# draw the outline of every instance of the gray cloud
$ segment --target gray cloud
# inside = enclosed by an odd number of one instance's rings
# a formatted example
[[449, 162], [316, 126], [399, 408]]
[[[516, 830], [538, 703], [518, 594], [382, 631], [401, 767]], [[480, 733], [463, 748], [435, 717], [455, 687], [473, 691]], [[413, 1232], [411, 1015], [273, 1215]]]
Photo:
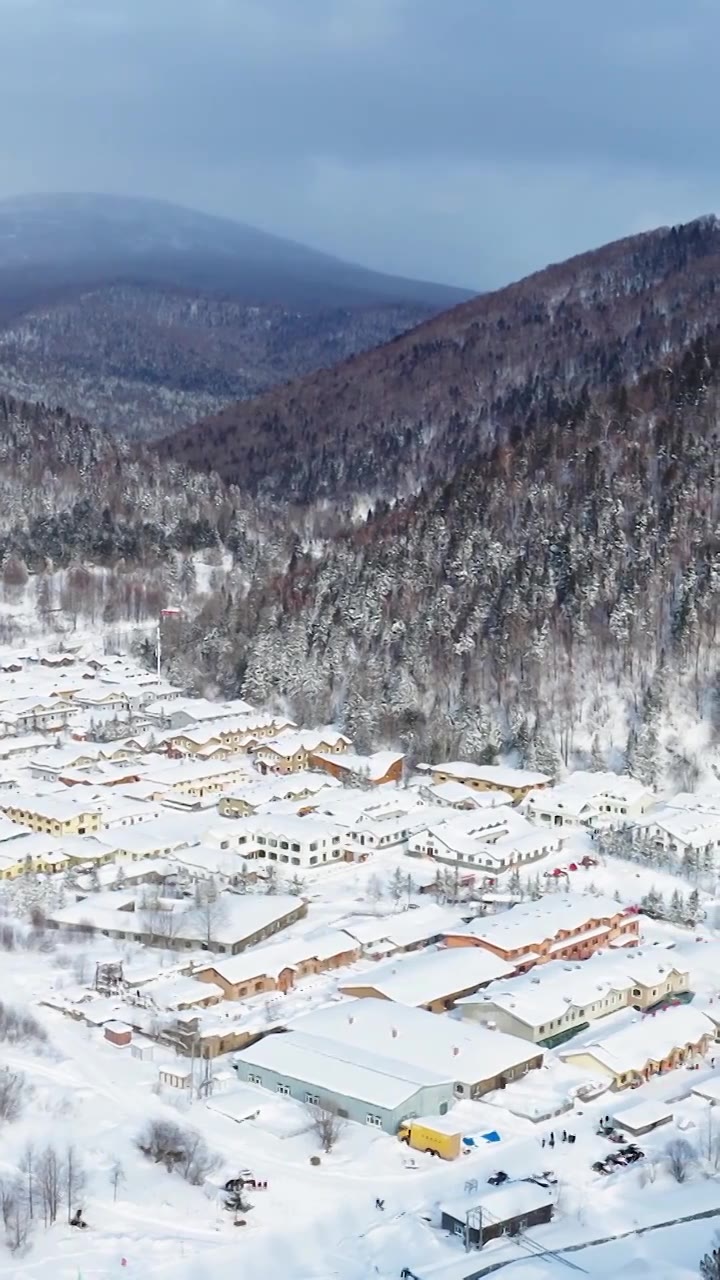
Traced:
[[718, 90], [714, 63], [720, 28], [717, 0], [607, 0], [601, 5], [568, 0], [108, 0], [0, 0], [2, 161], [0, 195], [30, 190], [102, 190], [164, 197], [240, 218], [382, 269], [487, 287], [604, 240], [660, 222], [681, 220], [720, 206], [714, 160]]

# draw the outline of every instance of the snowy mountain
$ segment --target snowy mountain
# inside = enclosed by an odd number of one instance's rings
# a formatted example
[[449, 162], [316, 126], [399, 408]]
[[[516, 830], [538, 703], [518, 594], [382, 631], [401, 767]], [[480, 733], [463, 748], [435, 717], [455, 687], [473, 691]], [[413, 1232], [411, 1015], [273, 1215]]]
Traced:
[[102, 196], [31, 196], [0, 202], [0, 388], [16, 396], [58, 404], [105, 427], [136, 435], [163, 433], [221, 409], [229, 400], [249, 398], [289, 379], [337, 362], [386, 341], [468, 295], [459, 290], [381, 275], [247, 226], [158, 202]]

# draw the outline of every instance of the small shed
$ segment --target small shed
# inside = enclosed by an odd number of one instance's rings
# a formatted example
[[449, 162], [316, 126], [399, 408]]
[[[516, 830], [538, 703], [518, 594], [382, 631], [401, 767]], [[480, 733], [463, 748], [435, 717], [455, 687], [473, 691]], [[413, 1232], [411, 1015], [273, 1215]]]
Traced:
[[105, 1040], [119, 1047], [124, 1047], [131, 1044], [133, 1032], [131, 1027], [127, 1024], [116, 1020], [112, 1020], [105, 1023], [103, 1027], [104, 1035]]
[[674, 1115], [672, 1107], [660, 1102], [647, 1101], [614, 1114], [612, 1118], [613, 1123], [617, 1128], [636, 1136], [640, 1136], [668, 1123], [672, 1122]]
[[518, 1235], [530, 1228], [551, 1221], [554, 1205], [553, 1191], [531, 1182], [511, 1182], [493, 1191], [484, 1187], [476, 1193], [440, 1206], [441, 1227], [464, 1240], [467, 1247], [482, 1248], [488, 1241], [505, 1235], [512, 1236]]
[[164, 1085], [184, 1090], [192, 1088], [193, 1078], [191, 1071], [161, 1069], [159, 1072], [159, 1082]]

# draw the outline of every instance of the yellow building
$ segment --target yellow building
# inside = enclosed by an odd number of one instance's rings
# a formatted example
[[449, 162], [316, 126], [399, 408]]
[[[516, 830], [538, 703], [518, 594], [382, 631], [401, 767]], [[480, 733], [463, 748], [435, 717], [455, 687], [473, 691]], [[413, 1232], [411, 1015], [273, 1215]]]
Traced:
[[623, 1089], [678, 1067], [706, 1053], [716, 1038], [716, 1027], [709, 1017], [691, 1007], [680, 1005], [654, 1014], [648, 1014], [632, 1025], [603, 1039], [572, 1050], [561, 1052], [562, 1059], [577, 1068], [587, 1069], [592, 1075], [609, 1079], [614, 1089]]
[[18, 795], [0, 802], [0, 809], [10, 821], [24, 826], [37, 833], [57, 836], [83, 835], [98, 833], [102, 827], [101, 811], [68, 796], [38, 796]]

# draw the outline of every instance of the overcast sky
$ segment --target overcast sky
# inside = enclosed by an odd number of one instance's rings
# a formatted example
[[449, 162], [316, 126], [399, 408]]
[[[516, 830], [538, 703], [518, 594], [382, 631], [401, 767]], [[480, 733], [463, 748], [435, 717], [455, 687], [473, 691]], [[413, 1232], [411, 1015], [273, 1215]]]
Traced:
[[54, 190], [106, 191], [162, 197], [245, 221], [382, 270], [484, 288], [629, 232], [720, 209], [717, 153], [719, 0], [0, 0], [1, 195]]

